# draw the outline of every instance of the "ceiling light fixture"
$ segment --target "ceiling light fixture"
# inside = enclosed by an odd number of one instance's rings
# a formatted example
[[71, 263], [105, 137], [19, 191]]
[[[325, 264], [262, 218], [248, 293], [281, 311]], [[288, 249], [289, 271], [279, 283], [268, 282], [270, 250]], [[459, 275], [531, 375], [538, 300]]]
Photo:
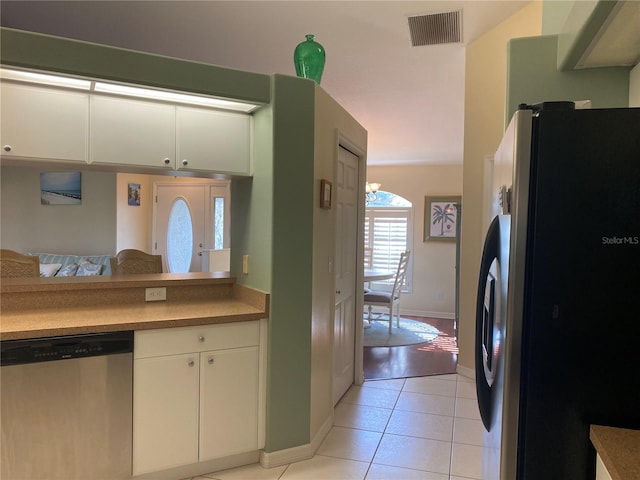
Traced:
[[366, 206], [373, 202], [377, 199], [377, 193], [381, 187], [381, 183], [372, 183], [366, 182], [365, 187], [365, 198]]
[[188, 94], [180, 92], [96, 81], [34, 72], [1, 68], [0, 73], [0, 78], [19, 82], [39, 84], [97, 92], [129, 97], [151, 99], [169, 102], [209, 107], [246, 113], [250, 113], [261, 105], [242, 102], [228, 99], [213, 97]]

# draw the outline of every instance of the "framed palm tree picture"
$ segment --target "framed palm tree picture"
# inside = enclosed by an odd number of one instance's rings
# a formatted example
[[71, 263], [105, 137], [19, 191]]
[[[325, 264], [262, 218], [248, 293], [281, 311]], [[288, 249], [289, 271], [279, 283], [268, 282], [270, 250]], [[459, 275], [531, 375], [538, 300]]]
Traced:
[[425, 196], [425, 203], [424, 230], [424, 237], [423, 241], [445, 241], [456, 242], [457, 229], [459, 218], [459, 207], [461, 203], [461, 196]]

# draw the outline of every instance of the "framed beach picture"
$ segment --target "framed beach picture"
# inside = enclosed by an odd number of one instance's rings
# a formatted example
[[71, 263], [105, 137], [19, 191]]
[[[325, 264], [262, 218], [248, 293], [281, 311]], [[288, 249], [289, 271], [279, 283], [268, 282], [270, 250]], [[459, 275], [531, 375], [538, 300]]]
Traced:
[[141, 185], [136, 183], [128, 183], [128, 206], [140, 206], [140, 193]]
[[461, 196], [425, 196], [425, 203], [424, 232], [424, 237], [423, 241], [446, 241], [455, 242], [456, 238], [457, 225], [459, 220], [458, 207], [461, 202]]
[[81, 172], [40, 172], [41, 205], [79, 205], [82, 203]]

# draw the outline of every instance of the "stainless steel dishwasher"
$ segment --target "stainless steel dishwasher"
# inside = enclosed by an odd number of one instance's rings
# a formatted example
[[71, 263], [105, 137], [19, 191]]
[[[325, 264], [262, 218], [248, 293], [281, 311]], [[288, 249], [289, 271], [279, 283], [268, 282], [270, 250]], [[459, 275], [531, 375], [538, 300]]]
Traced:
[[131, 478], [132, 437], [132, 366], [133, 332], [112, 332], [114, 333], [88, 334], [1, 342], [1, 479], [6, 480], [71, 479], [84, 480], [115, 480]]

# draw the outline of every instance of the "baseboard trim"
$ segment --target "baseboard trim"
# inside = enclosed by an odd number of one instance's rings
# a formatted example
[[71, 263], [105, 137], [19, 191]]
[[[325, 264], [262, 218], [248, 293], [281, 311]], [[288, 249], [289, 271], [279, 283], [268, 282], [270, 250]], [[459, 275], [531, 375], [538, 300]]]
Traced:
[[471, 368], [459, 365], [458, 365], [456, 369], [458, 374], [459, 374], [470, 379], [475, 380], [475, 370]]
[[260, 454], [260, 464], [265, 468], [271, 468], [309, 459], [313, 457], [319, 448], [322, 442], [333, 426], [333, 416], [329, 416], [325, 421], [310, 443], [286, 449], [273, 452], [266, 452], [262, 451]]
[[257, 463], [259, 458], [259, 451], [253, 451], [196, 463], [167, 469], [133, 476], [133, 480], [173, 480], [177, 478], [188, 478], [241, 466]]

